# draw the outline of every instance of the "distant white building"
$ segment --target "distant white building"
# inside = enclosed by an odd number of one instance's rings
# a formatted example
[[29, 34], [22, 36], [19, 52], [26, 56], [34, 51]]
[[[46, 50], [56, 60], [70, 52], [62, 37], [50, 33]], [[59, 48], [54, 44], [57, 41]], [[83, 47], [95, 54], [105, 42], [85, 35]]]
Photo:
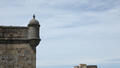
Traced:
[[74, 66], [74, 68], [97, 68], [97, 65], [93, 65], [81, 64], [77, 65], [79, 66]]

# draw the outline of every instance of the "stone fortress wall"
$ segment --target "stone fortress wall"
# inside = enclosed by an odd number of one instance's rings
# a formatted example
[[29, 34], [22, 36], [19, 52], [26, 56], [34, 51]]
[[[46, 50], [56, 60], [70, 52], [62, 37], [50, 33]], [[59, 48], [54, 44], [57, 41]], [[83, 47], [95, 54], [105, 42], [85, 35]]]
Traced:
[[29, 23], [27, 27], [23, 26], [24, 27], [20, 26], [0, 26], [0, 68], [36, 68], [36, 47], [39, 43], [40, 42], [39, 31], [39, 27], [40, 27], [39, 23], [35, 18], [35, 16], [33, 16], [33, 18]]

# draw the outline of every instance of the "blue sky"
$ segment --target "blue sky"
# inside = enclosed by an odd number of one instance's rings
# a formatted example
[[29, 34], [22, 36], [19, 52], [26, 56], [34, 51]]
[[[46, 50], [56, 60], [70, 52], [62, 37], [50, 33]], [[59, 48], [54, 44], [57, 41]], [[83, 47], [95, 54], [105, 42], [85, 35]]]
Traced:
[[120, 68], [120, 53], [119, 55], [120, 49], [120, 0], [1, 0], [0, 3], [0, 25], [4, 25], [11, 26], [9, 25], [18, 26], [27, 26], [27, 25], [32, 18], [32, 14], [36, 14], [36, 19], [40, 21], [41, 26], [40, 35], [42, 40], [40, 44], [37, 48], [37, 68], [73, 68], [74, 65], [79, 65], [77, 64], [84, 63], [89, 65], [92, 64], [97, 64], [99, 68]]

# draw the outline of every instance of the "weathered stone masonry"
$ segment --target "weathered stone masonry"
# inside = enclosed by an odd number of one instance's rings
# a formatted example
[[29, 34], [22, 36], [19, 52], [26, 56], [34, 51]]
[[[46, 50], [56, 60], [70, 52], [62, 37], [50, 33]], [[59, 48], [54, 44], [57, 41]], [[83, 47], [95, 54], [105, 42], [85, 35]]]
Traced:
[[39, 23], [35, 18], [35, 16], [33, 16], [33, 18], [30, 22], [27, 27], [13, 26], [0, 26], [0, 68], [36, 68], [36, 47], [39, 43], [40, 42], [39, 31], [39, 27], [40, 27]]

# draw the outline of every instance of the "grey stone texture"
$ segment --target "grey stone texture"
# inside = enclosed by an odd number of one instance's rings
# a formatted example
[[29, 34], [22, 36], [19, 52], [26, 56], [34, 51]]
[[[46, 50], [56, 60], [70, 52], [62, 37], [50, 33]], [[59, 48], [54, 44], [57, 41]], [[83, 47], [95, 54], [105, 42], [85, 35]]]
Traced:
[[13, 26], [0, 26], [0, 68], [36, 68], [36, 48], [40, 41], [39, 32], [39, 28], [40, 26], [38, 21], [34, 18], [30, 21], [30, 22], [27, 27]]
[[95, 65], [88, 65], [87, 68], [97, 68], [97, 66]]

